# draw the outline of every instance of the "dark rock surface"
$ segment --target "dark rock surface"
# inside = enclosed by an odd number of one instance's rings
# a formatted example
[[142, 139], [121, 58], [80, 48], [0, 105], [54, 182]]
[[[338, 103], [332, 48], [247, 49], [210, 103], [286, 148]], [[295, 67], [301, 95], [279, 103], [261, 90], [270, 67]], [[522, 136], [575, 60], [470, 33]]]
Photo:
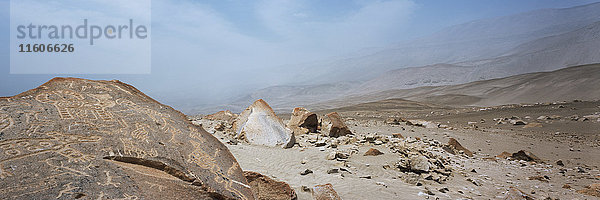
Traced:
[[152, 99], [131, 86], [117, 81], [94, 81], [71, 78], [55, 78], [39, 87], [12, 97], [0, 97], [0, 199], [211, 199], [255, 199], [236, 160], [225, 146], [203, 129], [190, 123], [183, 114]]

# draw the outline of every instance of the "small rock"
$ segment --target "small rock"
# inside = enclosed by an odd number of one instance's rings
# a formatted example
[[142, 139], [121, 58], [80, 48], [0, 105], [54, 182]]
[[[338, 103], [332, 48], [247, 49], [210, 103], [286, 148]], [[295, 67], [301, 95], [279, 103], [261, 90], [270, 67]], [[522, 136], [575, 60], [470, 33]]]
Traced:
[[338, 173], [339, 171], [339, 169], [337, 168], [334, 168], [327, 170], [327, 174], [329, 174]]
[[370, 148], [367, 152], [365, 152], [364, 156], [376, 156], [384, 154], [384, 153], [374, 148]]
[[562, 160], [560, 160], [556, 161], [556, 163], [557, 165], [562, 167], [563, 165], [564, 167], [564, 164]]
[[328, 183], [324, 185], [317, 185], [313, 187], [312, 191], [312, 195], [315, 200], [341, 200], [341, 199], [330, 183]]
[[303, 171], [299, 174], [302, 175], [307, 175], [313, 173], [313, 171], [309, 169], [307, 169]]

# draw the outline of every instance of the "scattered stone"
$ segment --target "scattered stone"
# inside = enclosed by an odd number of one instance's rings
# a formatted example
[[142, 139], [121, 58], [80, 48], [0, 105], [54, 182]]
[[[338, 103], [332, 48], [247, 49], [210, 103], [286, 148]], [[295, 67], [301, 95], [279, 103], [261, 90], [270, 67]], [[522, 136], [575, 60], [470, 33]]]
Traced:
[[529, 123], [522, 128], [532, 128], [539, 127], [537, 128], [542, 127], [544, 126], [540, 123], [539, 123], [531, 122], [533, 123]]
[[452, 138], [450, 138], [448, 144], [443, 147], [443, 149], [452, 154], [457, 154], [462, 151], [465, 154], [470, 157], [474, 156], [473, 155], [473, 153], [469, 150], [462, 146], [456, 139]]
[[513, 159], [518, 160], [531, 161], [536, 162], [540, 162], [543, 161], [532, 153], [527, 151], [521, 150], [516, 153], [513, 153], [510, 157]]
[[317, 185], [313, 187], [312, 191], [312, 195], [315, 200], [341, 200], [341, 199], [330, 183], [326, 183], [328, 184], [321, 185]]
[[558, 160], [557, 162], [556, 160], [556, 164], [559, 166], [563, 167], [564, 165], [563, 161], [562, 160]]
[[311, 192], [311, 188], [310, 188], [307, 186], [303, 185], [302, 187], [301, 185], [301, 190], [304, 192]]
[[376, 156], [384, 154], [384, 153], [374, 148], [370, 148], [367, 152], [365, 152], [364, 156]]
[[260, 200], [296, 200], [297, 196], [295, 192], [287, 183], [274, 180], [268, 177], [258, 173], [249, 171], [245, 171], [244, 174], [247, 180], [249, 185], [254, 193], [255, 199]]
[[387, 188], [387, 185], [383, 182], [376, 182], [376, 186], [377, 185], [383, 186]]
[[327, 114], [326, 117], [328, 124], [326, 128], [326, 132], [328, 132], [328, 136], [333, 137], [338, 137], [347, 135], [352, 133], [348, 127], [346, 126], [341, 117], [337, 112], [334, 112]]
[[467, 178], [466, 180], [472, 183], [477, 186], [481, 186], [481, 184], [478, 180], [470, 178]]
[[438, 124], [431, 122], [423, 120], [417, 119], [415, 120], [407, 120], [407, 125], [418, 126], [428, 128], [438, 128], [439, 126]]
[[304, 108], [298, 107], [293, 109], [292, 115], [290, 120], [288, 123], [288, 127], [293, 130], [293, 131], [295, 135], [299, 135], [308, 133], [312, 133], [316, 132], [319, 124], [317, 115], [315, 113], [311, 112]]
[[600, 183], [594, 183], [596, 184], [592, 184], [585, 187], [585, 189], [579, 190], [577, 190], [578, 193], [591, 196], [600, 197]]
[[266, 102], [261, 99], [259, 99], [243, 111], [234, 122], [233, 127], [237, 134], [237, 139], [243, 139], [252, 144], [270, 146], [281, 146], [284, 148], [291, 148], [295, 143], [295, 138], [291, 130], [285, 127], [282, 120], [278, 118], [270, 106]]
[[547, 176], [532, 176], [527, 178], [529, 179], [527, 180], [537, 180], [543, 182], [550, 182], [547, 180], [549, 180]]
[[394, 118], [389, 118], [384, 121], [386, 124], [393, 125], [399, 125], [400, 123], [400, 121], [398, 119]]
[[523, 121], [524, 120], [520, 120], [512, 119], [514, 120], [510, 120], [509, 123], [516, 126], [521, 125], [527, 125], [527, 122]]
[[339, 169], [337, 168], [334, 168], [327, 170], [327, 174], [329, 174], [338, 173], [339, 171]]
[[562, 187], [562, 188], [566, 189], [570, 189], [573, 187], [568, 184], [564, 184]]
[[506, 195], [505, 200], [533, 200], [534, 198], [528, 195], [522, 191], [516, 188], [512, 187], [510, 187]]
[[443, 193], [445, 193], [449, 192], [449, 189], [447, 187], [445, 187], [438, 190], [439, 191]]
[[302, 175], [307, 175], [313, 173], [313, 171], [309, 169], [307, 169], [303, 171], [299, 174]]
[[394, 138], [399, 138], [403, 139], [405, 137], [400, 133], [393, 133], [392, 136]]
[[512, 154], [508, 152], [505, 151], [500, 154], [496, 156], [496, 157], [504, 159], [506, 159], [510, 158]]
[[540, 116], [536, 119], [541, 120], [547, 120], [552, 119], [550, 117], [546, 116]]
[[226, 111], [220, 111], [213, 114], [207, 115], [202, 118], [203, 119], [211, 120], [216, 121], [222, 121], [233, 122], [237, 117], [237, 115], [228, 110], [224, 110]]

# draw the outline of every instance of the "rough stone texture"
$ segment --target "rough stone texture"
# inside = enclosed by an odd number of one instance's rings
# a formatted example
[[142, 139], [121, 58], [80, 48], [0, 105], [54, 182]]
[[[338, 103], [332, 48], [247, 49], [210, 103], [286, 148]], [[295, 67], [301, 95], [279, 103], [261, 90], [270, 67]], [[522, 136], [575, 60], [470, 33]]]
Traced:
[[312, 132], [316, 132], [319, 125], [318, 118], [316, 114], [307, 110], [307, 109], [299, 107], [293, 109], [292, 115], [289, 122], [288, 123], [288, 127], [293, 130], [293, 131], [295, 135], [304, 134]]
[[297, 196], [295, 192], [287, 183], [274, 180], [270, 178], [259, 173], [248, 171], [244, 171], [244, 175], [252, 189], [253, 192], [256, 199], [261, 200], [296, 200]]
[[472, 158], [473, 154], [470, 150], [469, 150], [461, 145], [456, 139], [452, 138], [450, 138], [448, 143], [445, 147], [444, 150], [445, 150], [450, 153], [454, 154], [458, 154], [461, 151], [465, 154]]
[[376, 156], [384, 154], [384, 153], [376, 149], [372, 148], [371, 148], [366, 152], [365, 152], [364, 156]]
[[517, 188], [511, 187], [510, 188], [506, 195], [505, 200], [532, 200], [535, 198], [533, 198]]
[[592, 184], [586, 187], [585, 189], [579, 190], [576, 192], [583, 194], [598, 197], [600, 197], [600, 183], [595, 183], [597, 184]]
[[203, 117], [203, 119], [212, 120], [213, 120], [232, 121], [237, 118], [237, 115], [228, 110], [224, 110], [226, 111], [220, 111], [213, 114], [207, 115]]
[[94, 81], [70, 78], [55, 78], [39, 87], [12, 97], [0, 97], [0, 174], [0, 196], [4, 199], [212, 199], [253, 199], [253, 194], [236, 160], [224, 145], [200, 127], [192, 125], [184, 115], [168, 106], [161, 104], [129, 85], [116, 81]]
[[285, 148], [292, 147], [295, 143], [295, 138], [290, 129], [286, 128], [282, 120], [278, 118], [270, 106], [266, 102], [261, 99], [259, 99], [243, 111], [234, 122], [233, 127], [239, 139], [244, 139], [250, 143], [253, 144], [269, 146], [281, 146]]
[[331, 137], [335, 137], [344, 136], [352, 133], [348, 127], [346, 126], [341, 117], [337, 112], [333, 112], [326, 115], [327, 120], [329, 124], [327, 125], [328, 135]]
[[315, 200], [341, 200], [341, 199], [330, 183], [326, 183], [328, 184], [321, 185], [317, 185], [313, 187], [312, 191], [312, 195]]

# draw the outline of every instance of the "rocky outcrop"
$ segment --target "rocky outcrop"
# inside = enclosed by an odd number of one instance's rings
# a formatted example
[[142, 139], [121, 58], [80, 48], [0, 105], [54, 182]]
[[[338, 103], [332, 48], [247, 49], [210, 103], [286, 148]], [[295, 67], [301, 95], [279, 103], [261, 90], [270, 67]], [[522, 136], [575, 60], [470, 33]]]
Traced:
[[326, 183], [328, 184], [321, 185], [317, 185], [312, 188], [312, 195], [315, 200], [341, 200], [341, 199], [330, 183]]
[[337, 112], [334, 112], [327, 114], [323, 124], [325, 130], [324, 131], [327, 135], [331, 137], [335, 137], [344, 136], [352, 133], [348, 127], [346, 126], [341, 117]]
[[236, 137], [252, 144], [270, 146], [281, 146], [285, 148], [292, 147], [295, 143], [295, 138], [290, 129], [286, 128], [282, 120], [278, 118], [270, 106], [266, 102], [261, 99], [259, 99], [243, 111], [234, 122], [233, 128], [236, 132]]
[[245, 171], [244, 174], [254, 194], [256, 200], [296, 200], [297, 196], [295, 192], [287, 183], [274, 180], [257, 172]]
[[218, 121], [217, 120], [223, 121], [227, 121], [230, 122], [237, 118], [237, 115], [228, 110], [224, 110], [226, 111], [220, 111], [213, 114], [207, 115], [203, 117], [203, 119], [212, 120]]
[[318, 118], [316, 114], [307, 110], [307, 109], [299, 107], [295, 108], [294, 109], [290, 120], [288, 123], [288, 127], [293, 130], [295, 136], [296, 135], [297, 135], [316, 132], [319, 125]]
[[97, 81], [69, 78], [55, 78], [39, 87], [12, 97], [0, 98], [0, 115], [9, 123], [0, 130], [0, 196], [4, 199], [207, 199], [253, 199], [253, 194], [236, 160], [225, 146], [199, 126], [192, 125], [183, 114], [152, 99], [131, 86], [117, 81]]

